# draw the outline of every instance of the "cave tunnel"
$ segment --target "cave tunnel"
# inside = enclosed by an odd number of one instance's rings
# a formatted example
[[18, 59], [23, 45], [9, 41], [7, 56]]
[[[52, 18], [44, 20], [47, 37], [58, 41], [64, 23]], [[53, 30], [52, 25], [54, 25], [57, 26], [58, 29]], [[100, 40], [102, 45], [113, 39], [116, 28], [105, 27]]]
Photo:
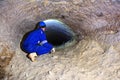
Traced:
[[70, 28], [65, 24], [58, 20], [53, 19], [49, 19], [44, 21], [46, 24], [46, 28], [47, 26], [46, 30], [46, 34], [48, 42], [50, 43], [57, 48], [60, 47], [61, 47], [67, 43], [71, 42], [72, 43], [75, 38], [73, 37], [75, 37], [75, 33], [73, 32], [71, 28]]
[[[0, 57], [0, 80], [120, 80], [120, 65], [119, 67], [120, 61], [120, 0], [0, 0]], [[26, 55], [20, 48], [19, 44], [25, 34], [29, 31], [34, 29], [37, 21], [38, 22], [42, 20], [46, 20], [45, 21], [47, 28], [46, 32], [48, 41], [49, 42], [58, 49], [55, 53], [42, 56], [38, 56], [38, 62], [31, 63], [30, 60], [25, 57]], [[73, 44], [76, 43], [78, 44]]]

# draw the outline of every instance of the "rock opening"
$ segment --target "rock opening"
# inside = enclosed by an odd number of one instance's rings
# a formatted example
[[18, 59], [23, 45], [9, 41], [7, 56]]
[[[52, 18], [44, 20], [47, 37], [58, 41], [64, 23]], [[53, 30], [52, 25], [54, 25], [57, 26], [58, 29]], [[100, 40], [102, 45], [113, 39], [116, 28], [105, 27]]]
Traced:
[[50, 20], [45, 20], [46, 26], [47, 26], [46, 33], [48, 41], [56, 47], [59, 47], [65, 45], [66, 43], [71, 42], [72, 43], [75, 38], [73, 37], [75, 37], [74, 33], [68, 26], [61, 22], [57, 20], [49, 19]]

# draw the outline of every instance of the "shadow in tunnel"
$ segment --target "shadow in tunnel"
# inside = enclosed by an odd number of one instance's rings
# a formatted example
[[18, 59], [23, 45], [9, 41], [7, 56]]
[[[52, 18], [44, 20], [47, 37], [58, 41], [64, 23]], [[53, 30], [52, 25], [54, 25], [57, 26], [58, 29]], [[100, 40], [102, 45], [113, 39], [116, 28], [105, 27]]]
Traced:
[[44, 21], [46, 24], [47, 29], [46, 30], [46, 35], [49, 43], [53, 44], [55, 47], [59, 47], [64, 45], [68, 42], [73, 40], [75, 35], [74, 36], [74, 32], [66, 25], [60, 21], [53, 19], [49, 19]]

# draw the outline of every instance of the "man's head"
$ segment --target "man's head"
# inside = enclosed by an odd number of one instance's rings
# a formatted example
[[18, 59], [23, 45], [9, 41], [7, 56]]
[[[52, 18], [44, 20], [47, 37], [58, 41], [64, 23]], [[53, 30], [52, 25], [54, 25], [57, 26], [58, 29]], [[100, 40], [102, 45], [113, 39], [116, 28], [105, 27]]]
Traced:
[[39, 28], [41, 28], [44, 32], [46, 28], [46, 26], [45, 22], [41, 21], [38, 23]]

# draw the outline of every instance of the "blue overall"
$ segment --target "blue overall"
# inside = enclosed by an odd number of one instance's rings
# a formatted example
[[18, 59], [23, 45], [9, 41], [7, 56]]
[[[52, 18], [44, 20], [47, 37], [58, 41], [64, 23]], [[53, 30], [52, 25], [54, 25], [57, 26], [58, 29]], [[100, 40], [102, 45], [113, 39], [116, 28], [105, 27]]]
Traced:
[[48, 43], [46, 37], [45, 33], [42, 29], [38, 28], [40, 29], [37, 29], [29, 33], [25, 39], [23, 40], [22, 44], [22, 48], [25, 52], [30, 53], [36, 52], [38, 56], [39, 55], [46, 54], [46, 53], [50, 53], [50, 52], [53, 47], [52, 45]]

